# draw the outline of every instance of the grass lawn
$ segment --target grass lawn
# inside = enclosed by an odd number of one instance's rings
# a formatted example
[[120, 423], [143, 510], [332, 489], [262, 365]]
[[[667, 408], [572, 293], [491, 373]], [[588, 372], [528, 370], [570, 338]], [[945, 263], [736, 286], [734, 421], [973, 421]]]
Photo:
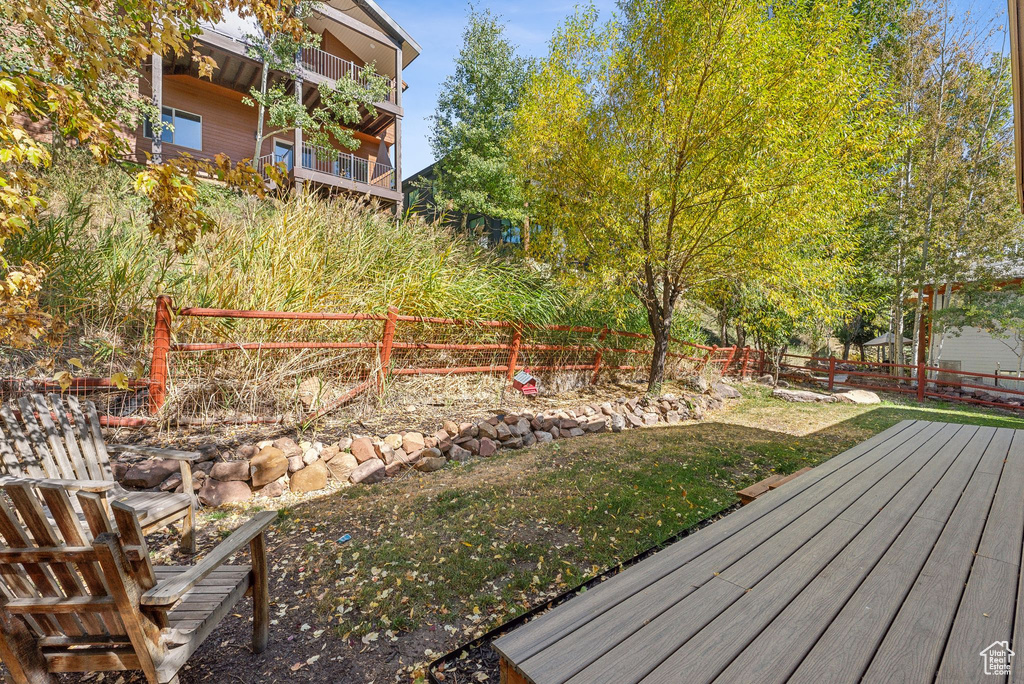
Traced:
[[[416, 473], [381, 486], [347, 488], [284, 511], [270, 543], [272, 614], [271, 648], [262, 656], [251, 656], [246, 647], [248, 614], [210, 636], [209, 642], [223, 641], [220, 631], [235, 631], [224, 648], [238, 652], [227, 661], [267, 680], [410, 681], [433, 658], [600, 572], [736, 502], [735, 491], [774, 472], [786, 473], [817, 464], [901, 420], [919, 419], [1024, 428], [1024, 420], [957, 405], [884, 403], [874, 406], [789, 404], [772, 399], [766, 389], [748, 385], [743, 399], [704, 422], [586, 437], [484, 459], [428, 475]], [[182, 681], [200, 681], [223, 667], [222, 655], [205, 645], [193, 659], [193, 674]], [[211, 543], [219, 526], [237, 527], [238, 516], [216, 513], [203, 520]], [[353, 540], [340, 546], [336, 539], [349, 533]]]

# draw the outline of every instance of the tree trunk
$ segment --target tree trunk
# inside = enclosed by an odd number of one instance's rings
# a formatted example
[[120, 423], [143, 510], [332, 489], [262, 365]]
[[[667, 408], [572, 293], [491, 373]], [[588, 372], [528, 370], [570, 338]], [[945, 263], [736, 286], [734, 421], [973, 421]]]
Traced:
[[[257, 162], [261, 155], [262, 146], [264, 141], [264, 128], [265, 108], [263, 104], [259, 104], [258, 109], [258, 117], [255, 146], [255, 150], [253, 158], [254, 163]], [[265, 60], [261, 69], [260, 93], [265, 98], [266, 98], [268, 78], [268, 69]]]
[[654, 333], [654, 346], [648, 384], [648, 393], [655, 394], [659, 392], [660, 388], [664, 381], [666, 361], [669, 345], [669, 340], [668, 327], [665, 327], [659, 332]]

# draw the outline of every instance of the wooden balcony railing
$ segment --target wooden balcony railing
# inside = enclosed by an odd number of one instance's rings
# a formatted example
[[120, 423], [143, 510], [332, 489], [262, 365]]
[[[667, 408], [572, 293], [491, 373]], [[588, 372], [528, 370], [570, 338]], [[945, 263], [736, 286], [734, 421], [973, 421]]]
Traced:
[[374, 162], [346, 153], [342, 153], [332, 149], [311, 146], [303, 144], [301, 164], [303, 168], [349, 180], [392, 190], [396, 189], [394, 169], [388, 165]]
[[[348, 77], [363, 85], [367, 84], [367, 74], [368, 70], [364, 67], [316, 48], [303, 48], [301, 55], [301, 64], [303, 68], [332, 80], [337, 80], [343, 77]], [[388, 78], [388, 82], [390, 87], [387, 102], [396, 103], [395, 80]]]

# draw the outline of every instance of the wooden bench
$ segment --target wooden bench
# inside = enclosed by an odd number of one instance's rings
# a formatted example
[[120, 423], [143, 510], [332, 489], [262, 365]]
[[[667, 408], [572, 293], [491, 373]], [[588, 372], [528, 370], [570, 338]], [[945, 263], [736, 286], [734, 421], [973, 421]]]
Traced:
[[[32, 394], [0, 407], [0, 473], [8, 478], [59, 483], [70, 489], [101, 493], [109, 499], [123, 502], [137, 512], [144, 531], [149, 533], [181, 520], [182, 528], [181, 549], [191, 553], [195, 551], [194, 531], [196, 502], [193, 490], [191, 464], [202, 456], [198, 452], [132, 445], [107, 445], [104, 440], [95, 406], [92, 402], [80, 401], [73, 396]], [[125, 452], [178, 461], [182, 480], [182, 492], [127, 492], [114, 479], [108, 454]]]
[[788, 475], [775, 474], [764, 479], [737, 492], [742, 505], [746, 505], [750, 503], [760, 496], [782, 485], [811, 470], [810, 466], [802, 469]]
[[[100, 493], [78, 490], [75, 495], [88, 523], [82, 527], [67, 489], [57, 484], [14, 482], [3, 485], [5, 496], [0, 496], [0, 537], [7, 547], [0, 547], [0, 656], [16, 684], [56, 683], [51, 673], [141, 670], [150, 684], [175, 684], [178, 671], [208, 635], [245, 595], [253, 596], [253, 650], [263, 652], [268, 643], [269, 603], [264, 533], [277, 514], [263, 511], [240, 527], [196, 565], [188, 567], [153, 567], [137, 513], [121, 501], [112, 502], [113, 520], [107, 514]], [[252, 565], [224, 565], [227, 559], [248, 545]]]

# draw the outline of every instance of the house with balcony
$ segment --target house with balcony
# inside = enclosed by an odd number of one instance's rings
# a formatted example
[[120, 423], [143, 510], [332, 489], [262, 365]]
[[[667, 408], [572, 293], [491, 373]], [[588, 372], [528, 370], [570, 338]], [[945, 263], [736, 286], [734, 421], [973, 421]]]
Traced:
[[[391, 88], [386, 100], [375, 105], [375, 117], [367, 112], [359, 123], [351, 127], [360, 146], [356, 149], [316, 149], [304, 142], [301, 128], [264, 140], [257, 164], [283, 163], [292, 182], [329, 190], [367, 194], [386, 205], [401, 206], [403, 90], [403, 69], [421, 53], [418, 43], [373, 0], [330, 0], [318, 4], [306, 21], [307, 27], [321, 37], [319, 48], [306, 48], [296, 57], [298, 78], [272, 72], [269, 79], [280, 82], [310, 110], [319, 100], [318, 84], [346, 77], [361, 80], [369, 64], [389, 80]], [[254, 157], [259, 109], [242, 101], [260, 81], [262, 66], [246, 42], [257, 29], [236, 15], [227, 15], [221, 23], [205, 27], [195, 46], [199, 54], [210, 57], [216, 65], [212, 78], [199, 78], [199, 62], [191, 54], [154, 56], [141, 87], [160, 109], [166, 126], [157, 140], [150, 125], [143, 125], [136, 133], [136, 155], [141, 162], [150, 154], [156, 161], [183, 154], [206, 159], [223, 153], [236, 162]]]

